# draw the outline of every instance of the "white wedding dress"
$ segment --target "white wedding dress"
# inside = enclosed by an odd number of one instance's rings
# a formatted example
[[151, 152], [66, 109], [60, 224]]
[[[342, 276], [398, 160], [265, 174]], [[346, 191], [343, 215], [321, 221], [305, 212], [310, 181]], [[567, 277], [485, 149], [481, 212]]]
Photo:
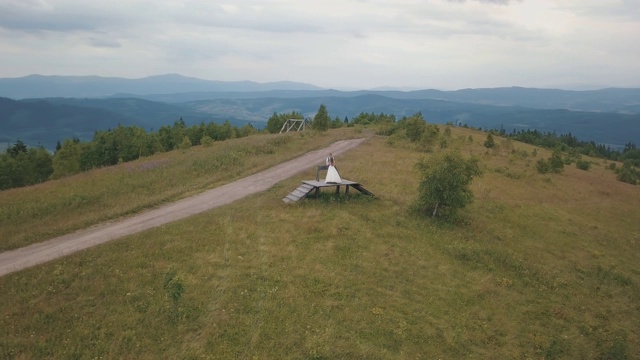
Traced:
[[342, 182], [342, 180], [338, 172], [334, 166], [329, 166], [327, 170], [327, 174], [325, 179], [325, 183], [336, 183], [338, 184]]

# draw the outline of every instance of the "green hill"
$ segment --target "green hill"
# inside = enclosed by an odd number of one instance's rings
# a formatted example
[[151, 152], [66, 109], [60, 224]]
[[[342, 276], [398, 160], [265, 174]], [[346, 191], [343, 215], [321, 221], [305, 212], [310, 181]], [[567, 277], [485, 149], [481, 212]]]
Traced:
[[91, 139], [95, 130], [106, 130], [119, 124], [140, 126], [148, 131], [172, 124], [181, 117], [189, 126], [203, 122], [221, 123], [228, 121], [239, 128], [249, 123], [261, 129], [274, 113], [298, 112], [307, 117], [313, 117], [322, 103], [326, 106], [332, 118], [353, 118], [362, 113], [378, 113], [393, 114], [400, 118], [421, 112], [428, 122], [443, 124], [449, 123], [464, 124], [478, 128], [503, 129], [507, 131], [535, 129], [542, 132], [571, 133], [580, 139], [621, 149], [629, 142], [638, 143], [640, 138], [639, 89], [605, 89], [593, 91], [575, 91], [517, 88], [497, 88], [493, 89], [470, 89], [454, 91], [422, 90], [409, 92], [391, 91], [286, 90], [254, 91], [194, 92], [150, 95], [122, 95], [105, 98], [56, 98], [16, 100], [0, 98], [0, 144], [14, 143], [18, 138], [31, 146], [42, 145], [52, 150], [56, 143], [72, 137], [87, 141]]
[[180, 105], [160, 103], [136, 98], [108, 98], [102, 99], [82, 98], [58, 98], [15, 100], [0, 97], [0, 145], [13, 144], [19, 139], [31, 146], [41, 145], [50, 150], [54, 149], [57, 142], [76, 137], [84, 141], [90, 141], [97, 130], [113, 129], [119, 125], [140, 127], [147, 131], [157, 131], [161, 126], [170, 125], [182, 117], [189, 126], [203, 122], [215, 122], [221, 124], [228, 120], [234, 126], [245, 126], [249, 121], [239, 120], [231, 116], [227, 117], [196, 111]]
[[31, 146], [41, 145], [50, 149], [55, 148], [56, 141], [77, 137], [83, 139], [91, 139], [96, 130], [115, 128], [119, 123], [128, 125], [132, 122], [130, 118], [105, 109], [85, 108], [72, 106], [64, 104], [56, 105], [44, 100], [33, 100], [17, 101], [5, 98], [0, 98], [0, 143], [13, 143], [18, 139], [22, 140]]
[[218, 99], [187, 102], [181, 105], [198, 112], [246, 119], [255, 123], [268, 118], [275, 112], [282, 113], [294, 110], [312, 118], [321, 103], [327, 107], [331, 118], [352, 118], [363, 112], [394, 114], [400, 119], [403, 115], [408, 117], [420, 112], [427, 121], [440, 124], [453, 123], [488, 129], [498, 129], [503, 128], [507, 131], [534, 129], [543, 132], [571, 133], [582, 140], [622, 147], [629, 142], [637, 142], [640, 137], [640, 114], [607, 113], [584, 111], [572, 111], [564, 109], [537, 109], [514, 106], [502, 106], [429, 99], [401, 99], [375, 94], [368, 94], [350, 97], [329, 96], [323, 97], [293, 98]]
[[[432, 155], [400, 137], [376, 137], [336, 159], [343, 178], [357, 180], [379, 197], [376, 201], [364, 196], [334, 197], [329, 193], [288, 206], [281, 199], [306, 179], [316, 178], [312, 170], [228, 206], [105, 244], [46, 264], [0, 278], [0, 358], [156, 358], [341, 359], [362, 358], [385, 359], [448, 358], [508, 359], [533, 358], [635, 359], [640, 357], [640, 299], [638, 187], [617, 181], [607, 162], [595, 159], [589, 172], [568, 165], [562, 174], [540, 175], [535, 170], [536, 160], [550, 155], [546, 150], [496, 137], [497, 147], [489, 151], [482, 145], [486, 134], [468, 129], [452, 128], [447, 148], [430, 151], [459, 151], [465, 156], [477, 156], [485, 175], [471, 184], [476, 201], [464, 209], [457, 224], [443, 223], [411, 211], [419, 180], [414, 164]], [[142, 210], [229, 182], [342, 138], [364, 136], [362, 128], [345, 128], [322, 134], [259, 135], [159, 155], [34, 186], [0, 193], [0, 236], [4, 249], [20, 246]]]

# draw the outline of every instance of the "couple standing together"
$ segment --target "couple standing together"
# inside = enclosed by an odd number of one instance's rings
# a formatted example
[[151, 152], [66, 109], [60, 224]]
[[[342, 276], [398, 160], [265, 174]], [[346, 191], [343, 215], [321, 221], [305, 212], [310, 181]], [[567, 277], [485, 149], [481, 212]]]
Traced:
[[335, 167], [335, 161], [331, 153], [329, 154], [325, 161], [327, 167], [328, 165], [327, 174], [325, 179], [325, 183], [341, 183], [342, 181], [340, 176], [336, 168]]

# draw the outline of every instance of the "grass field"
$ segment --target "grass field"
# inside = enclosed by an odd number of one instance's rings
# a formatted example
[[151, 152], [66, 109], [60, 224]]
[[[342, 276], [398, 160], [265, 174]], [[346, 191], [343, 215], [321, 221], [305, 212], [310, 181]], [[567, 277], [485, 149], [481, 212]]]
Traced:
[[343, 129], [332, 133], [293, 133], [278, 135], [260, 135], [228, 141], [216, 142], [210, 147], [195, 147], [188, 150], [165, 153], [110, 167], [95, 170], [59, 180], [51, 181], [31, 187], [14, 189], [0, 192], [0, 250], [9, 250], [64, 234], [102, 222], [115, 219], [182, 198], [257, 172], [315, 149], [324, 147], [337, 140], [362, 135], [357, 131]]
[[[448, 145], [466, 156], [478, 156], [485, 175], [472, 183], [475, 202], [462, 211], [462, 218], [454, 225], [411, 212], [420, 178], [413, 165], [430, 154], [400, 140], [377, 136], [336, 159], [343, 178], [358, 181], [378, 196], [378, 200], [356, 194], [336, 198], [329, 192], [288, 206], [280, 200], [303, 180], [316, 178], [312, 170], [233, 204], [103, 245], [42, 265], [0, 278], [0, 358], [57, 358], [384, 359], [568, 359], [640, 359], [640, 269], [636, 266], [640, 251], [640, 187], [618, 182], [600, 159], [587, 172], [568, 165], [562, 174], [539, 175], [534, 162], [550, 153], [527, 145], [496, 139], [500, 147], [490, 151], [482, 146], [485, 134], [455, 127]], [[19, 191], [1, 192], [3, 238], [20, 238], [10, 248], [99, 221], [124, 215], [241, 177], [340, 138], [363, 135], [348, 129], [282, 141], [278, 136], [238, 139], [216, 146], [240, 149], [272, 146], [274, 150], [254, 155], [238, 155], [234, 166], [215, 168], [213, 160], [226, 155], [215, 147], [171, 153]], [[66, 217], [38, 209], [37, 199], [55, 199], [57, 194], [86, 196]], [[163, 161], [163, 171], [176, 177], [166, 186], [163, 174], [137, 170], [130, 180], [110, 174], [128, 174], [128, 168], [141, 169]], [[131, 200], [131, 205], [105, 203], [111, 191]], [[136, 200], [141, 192], [159, 186], [146, 194], [162, 193], [152, 200]], [[68, 216], [67, 224], [50, 231], [39, 222], [54, 224]], [[184, 164], [201, 159], [201, 175]], [[23, 218], [28, 211], [42, 215], [37, 221]], [[104, 195], [87, 196], [99, 188], [111, 189]]]

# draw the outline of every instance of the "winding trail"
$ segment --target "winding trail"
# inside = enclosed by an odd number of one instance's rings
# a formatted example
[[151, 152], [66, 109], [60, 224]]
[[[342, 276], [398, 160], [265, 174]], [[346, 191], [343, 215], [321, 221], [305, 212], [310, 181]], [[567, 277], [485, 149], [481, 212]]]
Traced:
[[21, 248], [0, 253], [0, 276], [53, 260], [93, 246], [123, 237], [171, 222], [227, 204], [240, 199], [248, 195], [263, 191], [268, 189], [277, 183], [321, 163], [328, 153], [341, 154], [361, 144], [366, 138], [338, 141], [323, 149], [309, 152], [297, 158], [280, 164], [263, 171], [191, 197], [187, 198], [120, 220], [99, 225]]

